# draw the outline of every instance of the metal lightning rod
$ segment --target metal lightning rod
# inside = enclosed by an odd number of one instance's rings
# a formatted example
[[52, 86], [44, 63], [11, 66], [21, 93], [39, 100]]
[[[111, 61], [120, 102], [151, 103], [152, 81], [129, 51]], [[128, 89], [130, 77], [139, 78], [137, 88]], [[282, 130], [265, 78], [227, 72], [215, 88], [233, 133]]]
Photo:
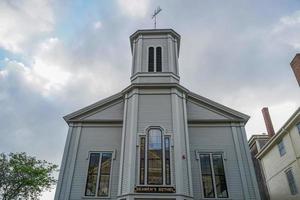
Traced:
[[154, 29], [156, 29], [156, 17], [162, 10], [159, 6], [154, 10], [154, 14], [152, 16], [152, 20], [154, 17]]

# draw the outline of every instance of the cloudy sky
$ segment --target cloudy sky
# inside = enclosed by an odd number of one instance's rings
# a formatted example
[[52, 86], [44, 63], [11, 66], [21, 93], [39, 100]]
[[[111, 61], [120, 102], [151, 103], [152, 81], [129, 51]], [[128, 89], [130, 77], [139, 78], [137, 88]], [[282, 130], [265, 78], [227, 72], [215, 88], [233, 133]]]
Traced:
[[[159, 4], [163, 10], [158, 18], [158, 28], [172, 28], [182, 36], [180, 56], [180, 68], [181, 84], [192, 91], [251, 116], [246, 128], [248, 137], [252, 134], [266, 132], [261, 112], [261, 107], [268, 106], [276, 132], [286, 120], [300, 105], [300, 90], [289, 64], [295, 54], [300, 51], [300, 2], [296, 0], [279, 1], [207, 0], [182, 1], [176, 0], [155, 1], [147, 0], [88, 1], [82, 0], [49, 1], [31, 0], [1, 0], [0, 5], [0, 134], [0, 152], [18, 152], [23, 151], [54, 163], [60, 164], [68, 127], [62, 117], [67, 114], [118, 92], [130, 84], [129, 80], [131, 63], [129, 37], [135, 30], [153, 28], [151, 17], [153, 11]], [[43, 199], [53, 199], [53, 192], [44, 194]]]

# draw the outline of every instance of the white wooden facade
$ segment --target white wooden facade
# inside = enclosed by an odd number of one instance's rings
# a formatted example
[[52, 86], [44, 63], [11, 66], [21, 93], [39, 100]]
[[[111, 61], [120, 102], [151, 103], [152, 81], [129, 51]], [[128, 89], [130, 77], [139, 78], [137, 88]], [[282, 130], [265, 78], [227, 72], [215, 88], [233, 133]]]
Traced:
[[[260, 199], [244, 127], [250, 117], [191, 92], [179, 84], [178, 60], [180, 45], [180, 35], [170, 29], [155, 29], [153, 30], [140, 30], [131, 35], [130, 39], [133, 58], [131, 84], [121, 92], [64, 117], [70, 128], [67, 137], [55, 199], [59, 200], [100, 199], [124, 199], [128, 200], [141, 199], [206, 199], [203, 193], [203, 184], [201, 172], [200, 155], [212, 155], [218, 152], [222, 157], [228, 196], [224, 199]], [[167, 152], [162, 154], [164, 175], [162, 184], [155, 185], [156, 189], [174, 188], [172, 192], [140, 192], [137, 188], [144, 188], [152, 190], [154, 186], [146, 183], [141, 185], [140, 179], [141, 165], [141, 138], [146, 138], [150, 129], [157, 129], [161, 131], [163, 138], [169, 138], [170, 142], [170, 165], [166, 165]], [[86, 186], [91, 152], [110, 152], [112, 156], [108, 195], [104, 197], [94, 196], [86, 196]], [[149, 50], [150, 46], [157, 52], [157, 47], [161, 47], [161, 64], [155, 61], [153, 72], [149, 72]], [[144, 179], [150, 178], [147, 172], [147, 162], [146, 162]], [[165, 178], [167, 166], [170, 171], [170, 179]], [[158, 71], [158, 65], [161, 65], [162, 69]], [[214, 192], [218, 191], [215, 183]], [[216, 196], [209, 199], [220, 199]], [[217, 178], [213, 178], [214, 184]]]

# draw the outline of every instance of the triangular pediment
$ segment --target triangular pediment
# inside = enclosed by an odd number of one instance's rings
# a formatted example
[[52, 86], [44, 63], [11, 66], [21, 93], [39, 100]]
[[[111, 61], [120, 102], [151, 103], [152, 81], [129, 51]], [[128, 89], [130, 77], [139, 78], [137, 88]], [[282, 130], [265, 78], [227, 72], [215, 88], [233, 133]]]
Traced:
[[204, 106], [195, 102], [188, 101], [187, 104], [187, 109], [188, 119], [191, 120], [227, 120], [231, 118], [227, 116], [222, 114], [215, 111], [210, 108]]
[[107, 122], [122, 121], [123, 119], [124, 102], [122, 96], [123, 95], [118, 94], [105, 99], [104, 99], [84, 108], [70, 114], [64, 117], [64, 119], [68, 122], [76, 121], [77, 122], [90, 122], [103, 121]]
[[188, 97], [187, 104], [187, 117], [189, 121], [208, 121], [215, 122], [213, 121], [235, 122], [237, 121], [242, 122], [246, 122], [249, 118], [249, 116], [217, 103], [206, 98], [193, 93], [190, 93]]

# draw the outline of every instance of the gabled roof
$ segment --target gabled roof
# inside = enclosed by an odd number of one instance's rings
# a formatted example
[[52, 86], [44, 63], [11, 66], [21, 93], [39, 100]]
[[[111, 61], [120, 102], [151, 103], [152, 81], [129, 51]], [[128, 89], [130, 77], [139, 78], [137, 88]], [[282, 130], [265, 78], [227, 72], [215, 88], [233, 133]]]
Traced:
[[[187, 99], [200, 105], [215, 113], [220, 114], [220, 116], [224, 116], [224, 119], [214, 120], [214, 122], [218, 121], [231, 122], [241, 122], [246, 123], [250, 117], [247, 115], [227, 107], [197, 94], [191, 92], [179, 84], [175, 83], [171, 83], [169, 84], [132, 84], [120, 92], [114, 95], [99, 101], [95, 103], [65, 116], [64, 115], [64, 119], [67, 123], [74, 122], [82, 121], [83, 119], [87, 119], [91, 121], [92, 118], [87, 118], [94, 112], [102, 109], [106, 109], [107, 107], [114, 106], [115, 104], [124, 100], [124, 94], [136, 87], [146, 88], [151, 87], [157, 88], [166, 87], [176, 87], [187, 94]], [[195, 124], [197, 122], [194, 120]], [[108, 122], [112, 120], [108, 120]], [[101, 120], [104, 121], [106, 120]]]
[[192, 99], [200, 102], [208, 107], [212, 108], [219, 113], [227, 117], [229, 117], [229, 119], [224, 121], [242, 122], [246, 123], [249, 119], [250, 117], [247, 115], [232, 109], [223, 105], [213, 101], [204, 97], [199, 95], [192, 92], [188, 92], [188, 97]]
[[288, 129], [295, 125], [300, 119], [300, 107], [298, 107], [298, 108], [284, 124], [279, 130], [264, 146], [261, 150], [256, 156], [259, 160], [260, 159], [268, 152], [272, 149], [274, 145], [276, 145], [279, 140], [280, 142], [280, 140], [284, 135], [288, 133], [287, 130]]
[[108, 106], [114, 103], [114, 102], [121, 101], [123, 98], [123, 94], [120, 92], [107, 98], [101, 100], [95, 103], [81, 109], [74, 112], [63, 117], [65, 121], [69, 123], [69, 122], [76, 121], [86, 115], [87, 115], [95, 110], [97, 110]]

